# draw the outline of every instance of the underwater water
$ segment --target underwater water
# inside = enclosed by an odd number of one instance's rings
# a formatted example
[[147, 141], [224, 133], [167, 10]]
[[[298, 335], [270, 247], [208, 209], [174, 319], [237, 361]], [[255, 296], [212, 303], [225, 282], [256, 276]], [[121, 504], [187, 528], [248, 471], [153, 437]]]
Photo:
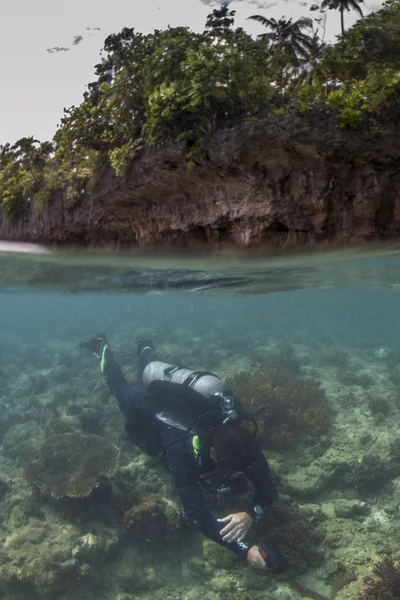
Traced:
[[[146, 257], [50, 252], [28, 247], [26, 253], [4, 244], [0, 250], [1, 305], [0, 316], [0, 597], [9, 600], [36, 599], [85, 599], [126, 600], [141, 599], [238, 600], [309, 597], [317, 600], [366, 597], [364, 577], [373, 574], [374, 565], [385, 555], [397, 556], [400, 539], [399, 508], [400, 478], [400, 249], [392, 247], [271, 258], [226, 256], [221, 258]], [[128, 437], [121, 412], [102, 375], [98, 358], [78, 345], [103, 332], [129, 384], [140, 385], [136, 340], [139, 335], [153, 340], [160, 360], [200, 371], [212, 371], [229, 384], [248, 412], [268, 408], [256, 418], [259, 441], [277, 482], [278, 498], [251, 530], [250, 539], [274, 543], [289, 561], [290, 570], [278, 575], [257, 572], [230, 551], [214, 543], [186, 523], [170, 474], [159, 459], [146, 456]], [[221, 517], [239, 509], [241, 500], [219, 494], [204, 492], [210, 511]]]

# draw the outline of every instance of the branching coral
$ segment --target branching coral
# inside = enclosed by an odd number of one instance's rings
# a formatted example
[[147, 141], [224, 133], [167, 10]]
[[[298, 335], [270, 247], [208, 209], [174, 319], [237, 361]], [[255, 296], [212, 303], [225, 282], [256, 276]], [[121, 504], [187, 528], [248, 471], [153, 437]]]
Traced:
[[48, 494], [55, 498], [70, 497], [84, 497], [89, 495], [93, 489], [99, 485], [99, 478], [114, 472], [118, 464], [119, 450], [112, 442], [95, 435], [84, 435], [77, 433], [54, 434], [37, 447], [31, 447], [22, 453], [21, 460], [25, 475], [30, 483], [37, 486], [43, 493]]
[[332, 412], [329, 406], [324, 403], [325, 394], [319, 381], [312, 378], [298, 376], [287, 370], [279, 368], [261, 368], [255, 372], [243, 371], [228, 379], [226, 383], [234, 392], [235, 396], [241, 399], [246, 410], [250, 412], [255, 412], [264, 409], [268, 412], [259, 416], [259, 426], [260, 436], [265, 445], [277, 448], [283, 448], [294, 444], [297, 436], [301, 433], [312, 436], [319, 436], [328, 429], [332, 421]]
[[364, 583], [357, 597], [358, 600], [397, 600], [400, 596], [400, 564], [399, 559], [394, 560], [393, 556], [385, 556], [374, 566], [373, 573], [377, 576], [377, 580], [368, 575], [364, 580]]

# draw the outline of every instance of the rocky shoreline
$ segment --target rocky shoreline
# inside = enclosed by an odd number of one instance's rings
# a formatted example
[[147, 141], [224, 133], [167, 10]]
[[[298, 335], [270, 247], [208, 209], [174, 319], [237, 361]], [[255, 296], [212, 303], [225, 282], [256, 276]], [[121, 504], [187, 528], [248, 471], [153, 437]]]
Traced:
[[189, 168], [185, 159], [188, 148], [185, 142], [158, 149], [145, 146], [124, 177], [118, 178], [110, 172], [105, 173], [92, 194], [84, 193], [72, 209], [65, 209], [61, 192], [55, 195], [40, 213], [33, 206], [21, 217], [11, 220], [0, 214], [0, 237], [4, 240], [63, 245], [112, 247], [194, 249], [254, 248], [291, 249], [395, 239], [400, 231], [400, 150], [398, 126], [394, 123], [377, 129], [376, 123], [365, 123], [358, 131], [339, 129], [336, 117], [321, 111], [314, 111], [306, 116], [288, 115], [264, 119], [251, 124], [223, 130], [204, 140], [200, 154], [195, 157], [195, 167]]

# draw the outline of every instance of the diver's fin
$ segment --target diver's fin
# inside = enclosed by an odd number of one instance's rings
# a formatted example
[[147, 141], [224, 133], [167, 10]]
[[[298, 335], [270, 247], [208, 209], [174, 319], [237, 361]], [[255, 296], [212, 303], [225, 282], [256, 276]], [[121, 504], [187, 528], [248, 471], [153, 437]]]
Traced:
[[137, 339], [137, 350], [139, 358], [143, 360], [147, 360], [150, 356], [151, 355], [155, 353], [155, 349], [153, 343], [149, 338], [139, 337]]
[[79, 346], [84, 349], [86, 349], [93, 353], [98, 359], [102, 359], [103, 352], [105, 347], [108, 347], [107, 339], [105, 334], [99, 334], [87, 342], [81, 343]]
[[139, 359], [139, 363], [138, 367], [139, 377], [142, 378], [144, 370], [151, 361], [156, 360], [155, 350], [152, 342], [149, 338], [141, 337], [137, 337], [137, 351]]

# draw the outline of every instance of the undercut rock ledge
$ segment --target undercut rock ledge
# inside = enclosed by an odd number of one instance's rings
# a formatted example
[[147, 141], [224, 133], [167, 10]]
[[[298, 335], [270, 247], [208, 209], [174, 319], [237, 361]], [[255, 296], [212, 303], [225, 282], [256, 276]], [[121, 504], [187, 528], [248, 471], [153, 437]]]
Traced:
[[42, 213], [32, 208], [20, 219], [10, 222], [0, 215], [0, 239], [64, 245], [118, 246], [145, 249], [165, 248], [186, 249], [258, 248], [303, 248], [321, 245], [338, 245], [393, 239], [400, 233], [400, 128], [397, 123], [385, 126], [385, 132], [378, 133], [366, 123], [361, 130], [348, 131], [338, 128], [337, 119], [322, 112], [316, 112], [305, 117], [289, 115], [221, 131], [206, 140], [193, 168], [188, 168], [184, 157], [188, 149], [184, 143], [158, 149], [147, 147], [133, 163], [127, 175], [120, 180], [110, 172], [105, 174], [93, 195], [84, 194], [73, 210], [64, 210], [62, 194], [56, 195]]

